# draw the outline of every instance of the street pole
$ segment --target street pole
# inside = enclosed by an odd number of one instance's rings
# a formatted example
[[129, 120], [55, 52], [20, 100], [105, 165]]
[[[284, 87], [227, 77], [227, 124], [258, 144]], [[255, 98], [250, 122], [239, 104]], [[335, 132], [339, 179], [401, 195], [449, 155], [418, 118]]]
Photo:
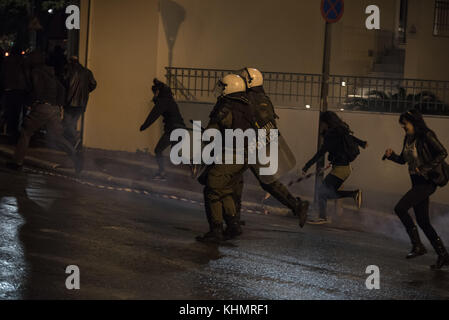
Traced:
[[[89, 0], [88, 3], [88, 7], [87, 26], [86, 35], [85, 56], [85, 68], [88, 68], [88, 62], [89, 46], [89, 42], [91, 18], [91, 0]], [[84, 145], [84, 141], [85, 121], [85, 112], [83, 112], [81, 118], [81, 122], [80, 143], [80, 149], [82, 149]]]
[[[328, 110], [328, 103], [329, 81], [330, 68], [331, 48], [331, 29], [332, 24], [327, 22], [326, 22], [325, 26], [324, 45], [323, 60], [322, 69], [321, 90], [320, 97], [320, 119], [322, 114]], [[317, 165], [317, 173], [315, 181], [315, 194], [314, 201], [316, 206], [318, 203], [318, 187], [322, 184], [323, 180], [324, 174], [323, 170], [325, 166], [325, 160], [324, 156], [318, 160]], [[318, 139], [317, 149], [320, 150], [323, 144], [323, 138], [321, 134], [322, 130], [321, 122], [319, 120]]]

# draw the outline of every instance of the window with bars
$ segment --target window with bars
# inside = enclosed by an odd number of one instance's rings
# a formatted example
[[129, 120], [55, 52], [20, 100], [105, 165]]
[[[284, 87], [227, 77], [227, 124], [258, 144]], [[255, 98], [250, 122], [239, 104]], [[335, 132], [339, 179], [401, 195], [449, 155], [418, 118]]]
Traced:
[[449, 37], [449, 0], [436, 0], [435, 3], [434, 29], [434, 32], [433, 32], [435, 36], [440, 36]]

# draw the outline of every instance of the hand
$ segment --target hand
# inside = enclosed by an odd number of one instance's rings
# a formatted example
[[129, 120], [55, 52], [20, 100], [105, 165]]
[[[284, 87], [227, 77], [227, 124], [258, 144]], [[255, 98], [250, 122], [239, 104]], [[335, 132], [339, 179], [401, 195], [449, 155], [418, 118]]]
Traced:
[[390, 148], [386, 150], [385, 155], [388, 159], [389, 158], [393, 155], [394, 151]]
[[415, 171], [418, 175], [421, 175], [421, 172], [419, 168], [416, 168]]
[[363, 148], [363, 149], [367, 149], [369, 147], [369, 143], [367, 141], [365, 145]]

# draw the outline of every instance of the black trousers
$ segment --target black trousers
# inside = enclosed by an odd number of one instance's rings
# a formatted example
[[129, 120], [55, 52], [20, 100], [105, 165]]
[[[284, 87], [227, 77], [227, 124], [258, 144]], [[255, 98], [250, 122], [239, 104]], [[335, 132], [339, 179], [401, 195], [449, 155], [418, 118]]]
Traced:
[[30, 140], [35, 132], [45, 125], [48, 131], [48, 138], [53, 146], [57, 147], [67, 153], [70, 157], [74, 156], [76, 152], [71, 144], [63, 137], [63, 128], [61, 123], [59, 107], [47, 104], [38, 104], [33, 106], [30, 113], [26, 118], [24, 122], [24, 127], [21, 133], [17, 146], [15, 155], [16, 163], [21, 165], [23, 163]]
[[350, 198], [354, 197], [358, 191], [339, 191], [344, 182], [345, 181], [332, 174], [328, 174], [321, 185], [319, 186], [318, 193], [318, 198], [319, 212], [320, 218], [325, 219], [327, 218], [327, 200], [333, 199]]
[[10, 91], [5, 91], [3, 99], [5, 111], [4, 116], [6, 118], [7, 130], [7, 135], [13, 140], [18, 139], [20, 132], [20, 121], [24, 108], [26, 101], [26, 92], [19, 90], [14, 90]]
[[412, 187], [402, 198], [396, 206], [395, 211], [398, 216], [408, 232], [415, 227], [415, 224], [409, 213], [409, 209], [413, 208], [415, 213], [416, 220], [419, 226], [423, 231], [428, 239], [433, 245], [438, 237], [438, 235], [430, 222], [429, 209], [430, 197], [436, 190], [436, 185], [423, 177], [418, 175], [411, 175]]
[[170, 136], [171, 132], [169, 131], [165, 131], [161, 138], [156, 146], [155, 150], [154, 150], [157, 163], [159, 168], [159, 172], [164, 172], [165, 170], [163, 155], [163, 153], [167, 148], [171, 146], [173, 142], [170, 141]]
[[76, 144], [78, 139], [77, 126], [79, 120], [85, 109], [84, 107], [64, 107], [64, 114], [63, 123], [64, 131], [64, 135], [68, 141], [72, 143], [74, 145]]

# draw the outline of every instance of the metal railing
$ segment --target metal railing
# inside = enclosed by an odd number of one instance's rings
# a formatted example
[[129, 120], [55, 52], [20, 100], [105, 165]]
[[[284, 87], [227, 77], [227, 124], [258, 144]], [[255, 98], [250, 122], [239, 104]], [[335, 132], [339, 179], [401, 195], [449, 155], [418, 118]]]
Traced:
[[[419, 108], [424, 114], [449, 115], [449, 81], [437, 81], [413, 79], [400, 79], [352, 76], [331, 75], [329, 81], [329, 90], [328, 99], [329, 109], [367, 111], [375, 112], [398, 113], [414, 108]], [[319, 108], [320, 104], [321, 80], [321, 74], [284, 73], [280, 72], [264, 72], [264, 89], [275, 105], [302, 108]], [[176, 98], [181, 101], [213, 102], [216, 98], [214, 91], [215, 86], [219, 79], [228, 74], [234, 72], [233, 70], [167, 67], [166, 81], [171, 87]]]

